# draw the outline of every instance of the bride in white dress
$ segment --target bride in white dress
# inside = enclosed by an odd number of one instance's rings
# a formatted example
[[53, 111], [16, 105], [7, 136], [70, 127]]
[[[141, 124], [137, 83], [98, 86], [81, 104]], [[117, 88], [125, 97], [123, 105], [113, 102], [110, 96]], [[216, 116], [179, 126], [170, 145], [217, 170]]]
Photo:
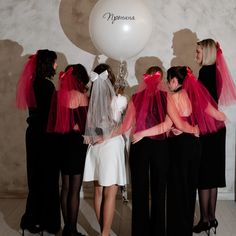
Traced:
[[97, 218], [101, 228], [101, 235], [105, 236], [109, 235], [115, 208], [115, 201], [118, 187], [126, 185], [125, 152], [125, 143], [122, 135], [112, 136], [114, 130], [117, 128], [121, 121], [121, 117], [122, 113], [126, 107], [127, 103], [123, 96], [116, 96], [113, 85], [115, 81], [115, 77], [112, 72], [110, 67], [106, 64], [99, 64], [94, 70], [91, 76], [92, 86], [85, 132], [85, 140], [89, 145], [86, 158], [84, 174], [84, 181], [94, 181], [94, 205]]

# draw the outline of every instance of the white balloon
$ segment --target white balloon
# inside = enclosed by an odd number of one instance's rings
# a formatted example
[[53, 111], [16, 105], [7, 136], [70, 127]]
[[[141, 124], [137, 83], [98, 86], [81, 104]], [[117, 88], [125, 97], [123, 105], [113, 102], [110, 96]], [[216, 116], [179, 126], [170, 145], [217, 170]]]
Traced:
[[144, 48], [148, 41], [151, 35], [152, 29], [152, 19], [151, 15], [142, 0], [99, 0], [94, 7], [91, 12], [89, 20], [89, 30], [92, 41], [97, 50], [109, 57], [113, 59], [121, 61], [132, 57], [136, 55]]

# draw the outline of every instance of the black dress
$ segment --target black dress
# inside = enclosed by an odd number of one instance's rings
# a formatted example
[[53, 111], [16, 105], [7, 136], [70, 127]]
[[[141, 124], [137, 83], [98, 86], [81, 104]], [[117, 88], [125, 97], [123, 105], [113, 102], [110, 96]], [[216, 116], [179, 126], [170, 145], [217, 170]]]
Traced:
[[[225, 148], [226, 132], [226, 128], [224, 127], [216, 133], [204, 135], [205, 136], [200, 137], [200, 140], [202, 148], [201, 162], [200, 167], [199, 180], [198, 189], [207, 189], [221, 187], [226, 187], [225, 174]], [[204, 85], [208, 90], [211, 95], [214, 99], [217, 104], [218, 102], [218, 98], [216, 86], [216, 64], [211, 65], [202, 67], [199, 72], [199, 79]]]
[[70, 112], [74, 113], [74, 117], [78, 120], [74, 120], [78, 126], [80, 130], [81, 131], [75, 131], [71, 126], [71, 131], [67, 133], [62, 134], [58, 135], [60, 136], [60, 167], [62, 175], [78, 175], [83, 174], [84, 171], [85, 159], [88, 145], [84, 144], [84, 140], [83, 136], [85, 127], [87, 112], [88, 108], [89, 107], [85, 106], [83, 107], [79, 107], [75, 109], [70, 109]]
[[56, 146], [56, 135], [51, 133], [47, 133], [48, 116], [51, 102], [51, 98], [55, 88], [52, 82], [47, 79], [37, 79], [36, 77], [34, 84], [34, 89], [37, 107], [29, 109], [29, 116], [27, 119], [28, 126], [26, 132], [26, 154], [27, 168], [28, 194], [25, 212], [21, 220], [21, 228], [31, 230], [37, 225], [38, 225], [41, 230], [45, 230], [51, 233], [57, 233], [60, 228], [60, 211], [59, 188], [59, 163], [57, 159]]

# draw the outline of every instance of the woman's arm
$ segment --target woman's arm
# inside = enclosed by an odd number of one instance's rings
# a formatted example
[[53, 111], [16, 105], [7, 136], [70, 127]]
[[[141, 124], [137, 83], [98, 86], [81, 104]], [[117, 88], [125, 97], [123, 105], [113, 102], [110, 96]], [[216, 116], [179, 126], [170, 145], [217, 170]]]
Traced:
[[130, 100], [126, 113], [124, 117], [124, 119], [120, 128], [120, 131], [122, 134], [126, 132], [130, 129], [134, 127], [135, 123], [135, 108], [133, 103], [132, 100]]
[[157, 125], [145, 130], [140, 131], [136, 133], [132, 136], [132, 142], [133, 144], [139, 141], [143, 138], [146, 137], [153, 136], [165, 133], [166, 132], [170, 129], [173, 123], [168, 115], [166, 115], [165, 121]]
[[117, 136], [125, 133], [129, 130], [135, 126], [135, 108], [133, 103], [131, 99], [130, 101], [123, 121], [122, 124], [121, 124], [115, 129], [113, 131], [111, 135], [111, 137]]
[[214, 107], [209, 103], [208, 104], [205, 110], [206, 113], [215, 119], [219, 121], [226, 121], [227, 119], [226, 115], [222, 112], [221, 112]]
[[199, 130], [198, 126], [194, 126], [190, 125], [187, 121], [185, 121], [181, 118], [173, 100], [170, 94], [168, 94], [167, 97], [167, 112], [177, 129], [178, 129], [186, 133], [189, 133], [194, 134], [197, 136], [199, 136]]

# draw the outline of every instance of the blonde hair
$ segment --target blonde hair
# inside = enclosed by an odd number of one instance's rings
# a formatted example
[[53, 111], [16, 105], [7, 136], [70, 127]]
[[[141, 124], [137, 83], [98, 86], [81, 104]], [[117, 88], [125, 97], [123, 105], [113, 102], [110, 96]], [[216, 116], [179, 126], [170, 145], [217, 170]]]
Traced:
[[212, 39], [204, 39], [204, 40], [197, 42], [197, 46], [198, 45], [202, 48], [203, 52], [203, 56], [202, 60], [201, 65], [211, 65], [215, 63], [216, 61], [216, 52], [217, 54], [216, 42]]

